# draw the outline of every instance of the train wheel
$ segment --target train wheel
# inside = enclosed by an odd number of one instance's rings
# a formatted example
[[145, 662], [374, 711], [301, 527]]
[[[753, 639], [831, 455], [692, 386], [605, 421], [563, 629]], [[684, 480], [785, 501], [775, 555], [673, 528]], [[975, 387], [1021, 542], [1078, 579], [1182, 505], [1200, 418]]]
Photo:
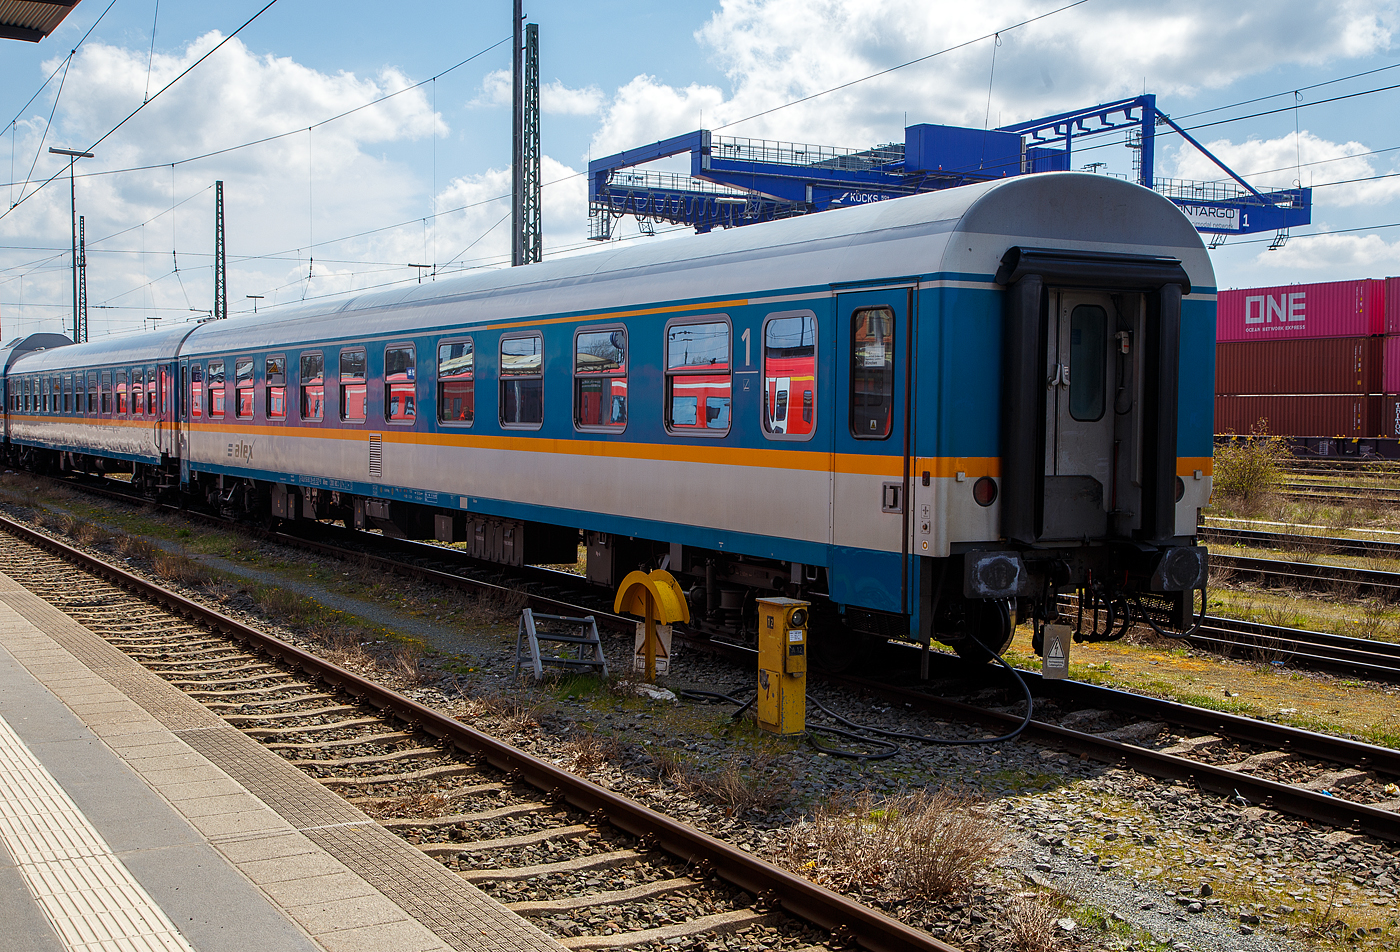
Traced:
[[967, 662], [980, 663], [992, 661], [992, 654], [1001, 655], [1010, 645], [1015, 637], [1009, 600], [971, 600], [966, 603], [965, 616], [965, 636], [953, 645], [960, 658]]

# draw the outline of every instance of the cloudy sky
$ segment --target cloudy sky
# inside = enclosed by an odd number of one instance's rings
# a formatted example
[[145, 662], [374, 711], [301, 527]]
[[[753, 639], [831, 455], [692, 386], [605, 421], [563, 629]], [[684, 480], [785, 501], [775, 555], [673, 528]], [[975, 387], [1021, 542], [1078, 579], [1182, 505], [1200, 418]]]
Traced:
[[[91, 329], [93, 336], [197, 318], [212, 307], [213, 181], [225, 181], [231, 313], [266, 307], [418, 279], [414, 264], [434, 265], [439, 274], [508, 262], [510, 0], [419, 3], [395, 17], [382, 2], [279, 0], [226, 43], [268, 1], [83, 0], [56, 33], [38, 45], [0, 40], [0, 162], [10, 160], [0, 199], [0, 334], [67, 329], [71, 305], [68, 177], [48, 148], [96, 148], [78, 165], [77, 206], [86, 219]], [[725, 135], [858, 147], [901, 140], [906, 121], [995, 126], [1146, 92], [1255, 185], [1314, 187], [1313, 223], [1270, 252], [1270, 235], [1233, 238], [1214, 252], [1220, 287], [1400, 275], [1400, 0], [1180, 0], [1159, 4], [1113, 0], [1035, 0], [976, 5], [948, 0], [693, 0], [688, 4], [624, 0], [531, 0], [525, 10], [541, 30], [545, 248], [548, 255], [588, 252], [585, 169], [589, 159], [704, 126]], [[1221, 172], [1174, 135], [1158, 138], [1158, 176], [1215, 181]], [[1119, 137], [1076, 155], [1120, 174], [1132, 169]], [[621, 240], [657, 240], [623, 223]], [[164, 92], [159, 92], [222, 42], [215, 52]], [[101, 138], [160, 91], [116, 132]]]

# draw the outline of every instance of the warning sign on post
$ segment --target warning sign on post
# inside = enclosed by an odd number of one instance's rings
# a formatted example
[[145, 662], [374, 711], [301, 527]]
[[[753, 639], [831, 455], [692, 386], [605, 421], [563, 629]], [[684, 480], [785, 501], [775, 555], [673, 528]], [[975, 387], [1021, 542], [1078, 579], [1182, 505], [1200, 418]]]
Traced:
[[1068, 625], [1047, 624], [1044, 629], [1042, 677], [1046, 679], [1062, 679], [1068, 676], [1068, 661], [1073, 629]]

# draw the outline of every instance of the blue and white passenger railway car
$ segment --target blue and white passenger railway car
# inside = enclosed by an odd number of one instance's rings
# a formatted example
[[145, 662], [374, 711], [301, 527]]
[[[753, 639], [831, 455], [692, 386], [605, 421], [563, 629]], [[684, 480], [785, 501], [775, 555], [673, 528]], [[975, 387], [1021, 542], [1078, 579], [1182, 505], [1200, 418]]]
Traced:
[[662, 241], [178, 330], [18, 354], [6, 372], [8, 452], [43, 467], [132, 468], [140, 485], [180, 490], [223, 506], [286, 520], [335, 518], [395, 535], [466, 542], [478, 557], [512, 564], [572, 562], [584, 542], [589, 580], [612, 586], [635, 567], [666, 567], [686, 588], [698, 624], [734, 630], [754, 625], [754, 597], [777, 593], [813, 599], [830, 645], [863, 634], [1002, 648], [1017, 614], [1052, 615], [1056, 596], [1076, 589], [1120, 620], [1133, 611], [1178, 628], [1188, 625], [1207, 559], [1195, 540], [1198, 510], [1210, 498], [1215, 293], [1211, 263], [1194, 228], [1173, 204], [1149, 190], [1104, 176], [1052, 172], [706, 235]]

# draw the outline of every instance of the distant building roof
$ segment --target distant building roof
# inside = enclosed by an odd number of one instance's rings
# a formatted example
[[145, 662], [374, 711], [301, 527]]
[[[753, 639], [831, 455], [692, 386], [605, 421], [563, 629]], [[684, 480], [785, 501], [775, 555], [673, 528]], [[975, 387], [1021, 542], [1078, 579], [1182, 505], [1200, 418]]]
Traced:
[[80, 0], [0, 0], [0, 39], [13, 39], [37, 42], [52, 33]]

